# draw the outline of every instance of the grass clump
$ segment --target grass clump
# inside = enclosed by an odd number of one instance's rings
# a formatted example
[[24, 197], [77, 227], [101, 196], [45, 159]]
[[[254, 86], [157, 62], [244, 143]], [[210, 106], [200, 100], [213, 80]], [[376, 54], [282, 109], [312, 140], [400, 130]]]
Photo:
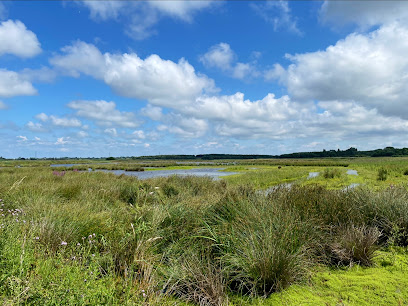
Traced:
[[378, 169], [377, 180], [381, 181], [385, 181], [387, 178], [388, 173], [387, 169], [383, 168]]
[[325, 168], [325, 170], [323, 172], [323, 177], [327, 179], [331, 179], [342, 176], [341, 175], [341, 171], [339, 169], [335, 168]]
[[354, 264], [358, 264], [364, 266], [371, 266], [373, 263], [375, 252], [378, 248], [377, 241], [381, 234], [379, 230], [375, 227], [368, 227], [364, 226], [360, 227], [350, 225], [346, 227], [338, 229], [333, 242], [329, 244], [329, 255], [332, 264], [351, 266]]

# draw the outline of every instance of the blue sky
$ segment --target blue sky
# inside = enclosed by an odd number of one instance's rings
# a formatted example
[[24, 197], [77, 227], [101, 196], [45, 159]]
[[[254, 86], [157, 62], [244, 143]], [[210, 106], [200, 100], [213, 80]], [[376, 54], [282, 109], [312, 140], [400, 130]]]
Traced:
[[387, 146], [408, 147], [408, 3], [400, 1], [162, 1], [0, 1], [0, 156], [11, 158], [22, 157], [67, 157], [132, 156], [166, 154], [232, 153], [237, 154], [279, 154], [293, 152], [356, 147], [361, 150], [380, 148]]

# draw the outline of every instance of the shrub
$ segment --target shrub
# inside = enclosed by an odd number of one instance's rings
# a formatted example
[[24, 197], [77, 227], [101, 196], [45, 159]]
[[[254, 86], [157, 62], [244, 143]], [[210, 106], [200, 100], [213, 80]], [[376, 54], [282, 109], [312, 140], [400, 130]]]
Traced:
[[323, 173], [324, 178], [329, 179], [335, 178], [336, 177], [340, 177], [341, 175], [341, 173], [339, 169], [333, 168], [326, 168]]
[[381, 181], [385, 181], [387, 178], [388, 171], [384, 168], [380, 168], [378, 171], [377, 180]]

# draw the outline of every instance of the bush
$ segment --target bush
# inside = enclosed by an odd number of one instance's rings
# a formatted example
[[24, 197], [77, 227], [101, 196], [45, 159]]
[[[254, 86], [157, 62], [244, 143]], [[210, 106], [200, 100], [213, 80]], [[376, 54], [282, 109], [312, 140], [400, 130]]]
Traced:
[[377, 180], [381, 181], [385, 181], [387, 178], [388, 171], [384, 168], [380, 168], [378, 171]]
[[329, 179], [335, 178], [336, 177], [340, 177], [341, 175], [341, 173], [339, 169], [333, 168], [326, 168], [323, 173], [324, 178]]

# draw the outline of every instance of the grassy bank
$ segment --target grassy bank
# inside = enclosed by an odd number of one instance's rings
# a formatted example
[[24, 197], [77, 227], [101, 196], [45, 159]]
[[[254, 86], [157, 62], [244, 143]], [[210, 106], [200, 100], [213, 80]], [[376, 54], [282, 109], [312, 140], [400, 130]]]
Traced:
[[[275, 189], [267, 195], [258, 191], [254, 184], [245, 184], [244, 180], [227, 182], [195, 177], [177, 177], [159, 178], [142, 181], [135, 178], [104, 173], [67, 172], [63, 175], [55, 175], [48, 167], [30, 168], [5, 168], [0, 170], [1, 225], [0, 232], [0, 295], [3, 303], [54, 304], [58, 303], [75, 304], [176, 304], [190, 303], [215, 305], [238, 304], [272, 304], [278, 299], [296, 304], [299, 298], [299, 288], [308, 288], [330, 304], [338, 298], [337, 287], [325, 287], [332, 277], [357, 273], [382, 275], [381, 282], [395, 282], [386, 275], [389, 268], [401, 273], [408, 272], [405, 262], [408, 258], [404, 251], [408, 243], [408, 193], [405, 188], [395, 187], [375, 191], [364, 187], [353, 190], [330, 190], [317, 185]], [[290, 169], [279, 179], [303, 177], [307, 170]], [[392, 259], [375, 259], [376, 255], [389, 256], [398, 247], [399, 253]], [[396, 288], [402, 293], [396, 297], [404, 303], [408, 303], [406, 290]], [[391, 295], [394, 286], [381, 288], [384, 295]], [[260, 173], [260, 183], [271, 179], [270, 175]], [[373, 295], [378, 291], [373, 284]]]

